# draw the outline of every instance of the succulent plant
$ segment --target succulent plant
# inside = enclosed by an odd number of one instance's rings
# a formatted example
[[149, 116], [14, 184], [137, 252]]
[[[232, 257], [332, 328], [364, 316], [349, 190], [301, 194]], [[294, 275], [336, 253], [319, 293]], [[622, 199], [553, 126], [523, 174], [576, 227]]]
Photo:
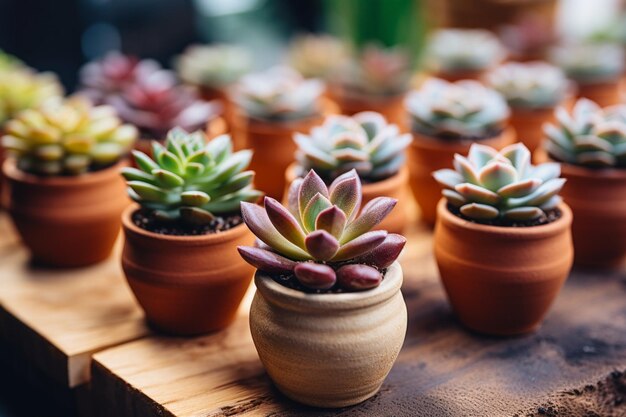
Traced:
[[16, 57], [1, 50], [0, 51], [0, 72], [11, 70], [21, 69], [25, 67], [24, 63]]
[[156, 61], [149, 59], [145, 59], [141, 60], [134, 56], [124, 55], [118, 52], [110, 52], [101, 58], [86, 64], [81, 68], [79, 76], [80, 80], [79, 94], [86, 96], [96, 104], [105, 104], [106, 100], [110, 95], [118, 94], [128, 87], [156, 72], [163, 71], [161, 65]]
[[561, 102], [567, 94], [569, 89], [569, 83], [564, 72], [557, 67], [540, 61], [521, 63], [512, 62], [501, 65], [486, 75], [486, 81], [491, 87], [503, 95], [511, 107], [536, 108], [550, 108]]
[[348, 58], [348, 49], [344, 43], [339, 39], [329, 35], [317, 35], [310, 34], [296, 36], [292, 41], [289, 48], [289, 64], [306, 78], [312, 78], [329, 79], [341, 66]]
[[27, 67], [16, 64], [5, 64], [8, 65], [5, 69], [0, 69], [0, 125], [14, 117], [21, 111], [38, 107], [48, 100], [61, 97], [64, 91], [56, 76], [51, 73], [37, 73], [33, 70]]
[[577, 101], [570, 115], [562, 106], [555, 111], [556, 124], [548, 124], [543, 127], [547, 140], [545, 144], [546, 149], [551, 156], [560, 161], [573, 164], [594, 167], [626, 167], [626, 105], [619, 105], [607, 107], [602, 109], [595, 103], [587, 99], [582, 98]]
[[138, 168], [123, 168], [122, 175], [126, 178], [130, 197], [143, 207], [152, 210], [162, 220], [180, 221], [189, 224], [201, 225], [210, 223], [217, 215], [239, 211], [240, 202], [256, 202], [262, 194], [252, 188], [253, 171], [243, 171], [248, 167], [252, 154], [248, 149], [233, 153], [230, 136], [226, 135], [219, 136], [206, 143], [206, 136], [200, 131], [189, 133], [179, 127], [169, 131], [164, 146], [157, 141], [152, 142], [154, 159], [139, 151], [132, 151]]
[[478, 82], [470, 80], [464, 80], [453, 83], [438, 79], [428, 79], [420, 89], [409, 94], [406, 101], [406, 107], [411, 117], [414, 129], [418, 132], [432, 137], [457, 139], [458, 138], [481, 139], [499, 134], [505, 128], [509, 115], [509, 109], [505, 100], [499, 93], [482, 85]]
[[613, 80], [619, 78], [624, 71], [624, 67], [625, 57], [623, 49], [618, 45], [607, 43], [592, 43], [588, 44], [574, 44], [562, 45], [551, 50], [550, 55], [551, 61], [563, 69], [568, 77], [580, 83], [593, 83]]
[[242, 213], [245, 222], [262, 243], [257, 247], [238, 247], [240, 254], [247, 262], [266, 273], [282, 275], [293, 275], [304, 287], [321, 290], [336, 287], [350, 291], [372, 288], [381, 283], [383, 270], [393, 263], [404, 246], [405, 240], [402, 236], [379, 230], [371, 231], [395, 206], [397, 200], [381, 196], [366, 204], [361, 211], [361, 183], [356, 171], [352, 170], [339, 177], [328, 187], [314, 171], [310, 171], [305, 178], [296, 180], [291, 184], [288, 195], [288, 209], [270, 197], [265, 197], [265, 207], [242, 202]]
[[498, 219], [506, 219], [514, 221], [526, 221], [540, 218], [545, 212], [556, 208], [561, 201], [558, 193], [565, 182], [560, 176], [560, 165], [556, 163], [546, 163], [535, 166], [531, 165], [531, 153], [521, 142], [506, 147], [499, 152], [490, 147], [478, 144], [472, 144], [467, 157], [456, 154], [454, 160], [454, 169], [444, 169], [433, 172], [433, 176], [444, 188], [442, 192], [448, 203], [459, 210], [463, 216], [478, 221]]
[[411, 142], [412, 138], [410, 134], [400, 134], [398, 127], [393, 124], [389, 124], [381, 114], [374, 112], [361, 112], [351, 117], [336, 115], [327, 117], [323, 125], [312, 129], [310, 135], [296, 133], [293, 138], [299, 147], [296, 156], [301, 176], [313, 169], [328, 182], [355, 168], [361, 178], [372, 182], [388, 178], [398, 172], [405, 160], [404, 150]]
[[109, 106], [93, 106], [86, 99], [73, 98], [65, 100], [59, 99], [47, 102], [37, 109], [28, 109], [21, 112], [4, 126], [6, 134], [1, 138], [3, 147], [17, 156], [18, 166], [24, 171], [40, 175], [59, 175], [66, 174], [75, 175], [110, 165], [116, 162], [128, 153], [137, 136], [136, 127], [129, 125], [122, 125], [113, 108]]
[[338, 70], [336, 78], [340, 85], [349, 93], [353, 93], [380, 96], [385, 96], [401, 94], [408, 90], [412, 75], [412, 67], [410, 58], [406, 50], [400, 47], [392, 48], [385, 48], [369, 43], [361, 52], [348, 61]]
[[426, 54], [426, 64], [432, 71], [451, 73], [469, 71], [481, 71], [499, 64], [506, 56], [505, 48], [494, 34], [486, 30], [480, 29], [442, 29], [435, 32], [428, 42]]
[[175, 61], [175, 66], [180, 78], [189, 84], [214, 88], [222, 88], [235, 82], [242, 76], [250, 70], [252, 65], [252, 59], [248, 51], [241, 47], [225, 44], [216, 44], [212, 45], [190, 45]]
[[324, 90], [324, 85], [321, 81], [314, 79], [305, 79], [296, 71], [287, 67], [274, 67], [262, 72], [249, 74], [241, 78], [233, 90], [233, 99], [246, 115], [255, 118], [267, 120], [290, 120], [308, 117], [319, 113], [319, 99]]

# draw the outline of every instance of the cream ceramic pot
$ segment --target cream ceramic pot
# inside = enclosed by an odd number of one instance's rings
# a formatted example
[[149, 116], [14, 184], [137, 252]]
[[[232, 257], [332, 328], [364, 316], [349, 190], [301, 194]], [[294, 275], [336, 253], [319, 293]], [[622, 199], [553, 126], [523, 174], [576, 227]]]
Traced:
[[257, 289], [251, 308], [250, 317], [251, 332], [258, 353], [269, 375], [282, 393], [294, 400], [312, 406], [333, 408], [352, 405], [362, 402], [377, 393], [396, 359], [404, 341], [407, 325], [407, 309], [400, 291], [403, 275], [400, 264], [396, 261], [389, 268], [380, 286], [369, 291], [338, 294], [308, 294], [285, 287], [261, 272], [256, 272], [255, 281]]

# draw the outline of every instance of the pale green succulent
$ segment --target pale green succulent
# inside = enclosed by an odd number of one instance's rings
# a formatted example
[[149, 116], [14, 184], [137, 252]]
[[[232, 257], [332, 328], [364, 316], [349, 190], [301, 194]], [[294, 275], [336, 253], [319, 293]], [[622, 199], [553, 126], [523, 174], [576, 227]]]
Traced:
[[275, 67], [263, 72], [243, 76], [233, 89], [233, 101], [250, 117], [267, 120], [276, 120], [281, 121], [299, 119], [309, 117], [319, 113], [319, 100], [324, 90], [324, 85], [321, 81], [314, 79], [305, 79], [296, 71], [288, 67]]
[[288, 57], [290, 65], [299, 72], [306, 78], [314, 78], [327, 79], [333, 75], [349, 57], [348, 49], [344, 43], [339, 39], [329, 35], [317, 35], [309, 34], [307, 35], [300, 35], [294, 38], [289, 47]]
[[486, 30], [478, 29], [440, 29], [433, 34], [427, 46], [426, 63], [429, 68], [434, 71], [451, 73], [469, 71], [481, 71], [499, 64], [506, 56], [505, 48], [494, 34]]
[[547, 139], [545, 146], [549, 154], [557, 160], [573, 164], [594, 167], [626, 167], [626, 105], [611, 106], [603, 109], [593, 102], [584, 98], [578, 100], [570, 114], [562, 107], [555, 112], [556, 124], [548, 124], [543, 128]]
[[134, 126], [122, 123], [111, 106], [93, 106], [88, 100], [77, 98], [59, 99], [47, 102], [37, 109], [26, 109], [5, 124], [5, 134], [2, 138], [2, 146], [17, 157], [18, 166], [24, 171], [40, 175], [76, 175], [113, 164], [123, 158], [132, 147], [138, 135], [137, 130]]
[[566, 180], [560, 177], [560, 163], [546, 163], [535, 166], [531, 165], [531, 153], [521, 142], [505, 147], [499, 152], [490, 147], [474, 143], [470, 148], [467, 158], [456, 153], [454, 163], [455, 169], [442, 169], [433, 173], [434, 178], [444, 187], [442, 193], [449, 204], [458, 209], [463, 216], [479, 221], [491, 220], [501, 218], [516, 221], [525, 221], [540, 218], [548, 211], [556, 208], [562, 200], [558, 194]]
[[9, 119], [15, 117], [20, 111], [37, 107], [49, 99], [61, 97], [64, 93], [63, 88], [59, 82], [58, 78], [52, 73], [37, 73], [33, 70], [29, 68], [21, 66], [15, 67], [11, 66], [4, 69], [0, 69], [0, 125]]
[[486, 75], [486, 81], [490, 86], [504, 96], [510, 106], [516, 108], [550, 108], [560, 103], [567, 95], [570, 85], [564, 72], [557, 67], [540, 61], [524, 63], [510, 62], [498, 67]]
[[335, 115], [327, 117], [322, 126], [314, 127], [309, 135], [298, 133], [294, 134], [294, 139], [298, 146], [296, 157], [302, 176], [311, 170], [315, 170], [319, 175], [329, 182], [354, 168], [362, 179], [373, 182], [390, 177], [397, 173], [405, 161], [405, 148], [412, 142], [411, 134], [400, 134], [398, 127], [393, 124], [389, 124], [381, 114], [374, 112], [361, 112], [351, 117], [347, 116]]
[[410, 93], [406, 100], [406, 106], [412, 121], [414, 130], [419, 133], [433, 137], [454, 139], [458, 138], [479, 139], [497, 135], [505, 128], [510, 112], [504, 97], [494, 90], [486, 87], [476, 81], [464, 80], [453, 83], [438, 79], [428, 79], [421, 88]]
[[0, 51], [0, 72], [12, 70], [22, 69], [26, 67], [24, 63], [16, 57], [1, 50]]
[[607, 43], [591, 43], [587, 44], [571, 44], [565, 45], [552, 49], [550, 53], [550, 58], [552, 62], [560, 67], [564, 70], [568, 77], [579, 83], [596, 83], [613, 80], [618, 78], [623, 74], [624, 70], [625, 55], [623, 50], [619, 45]]
[[177, 127], [168, 133], [165, 146], [156, 141], [152, 142], [154, 159], [139, 151], [132, 151], [138, 168], [124, 168], [122, 174], [126, 178], [130, 197], [143, 207], [152, 210], [162, 220], [180, 220], [187, 223], [200, 225], [210, 223], [216, 215], [240, 211], [240, 202], [255, 202], [263, 195], [251, 186], [254, 175], [253, 171], [244, 171], [249, 165], [252, 154], [248, 149], [233, 153], [230, 135], [221, 135], [206, 143], [206, 136], [200, 131], [189, 133]]
[[224, 44], [214, 44], [212, 45], [193, 45], [188, 47], [175, 61], [175, 66], [179, 76], [184, 81], [194, 85], [205, 86], [213, 88], [222, 88], [235, 82], [242, 76], [250, 70], [252, 66], [252, 58], [247, 50], [239, 46]]

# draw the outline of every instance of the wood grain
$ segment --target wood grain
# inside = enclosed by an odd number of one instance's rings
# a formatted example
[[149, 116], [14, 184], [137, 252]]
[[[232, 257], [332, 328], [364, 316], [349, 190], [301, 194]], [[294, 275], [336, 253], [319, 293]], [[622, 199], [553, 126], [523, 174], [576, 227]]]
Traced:
[[119, 263], [119, 243], [110, 259], [90, 268], [63, 270], [52, 270], [40, 268], [30, 263], [27, 251], [21, 245], [2, 214], [0, 223], [0, 340], [22, 354], [26, 360], [38, 367], [64, 388], [74, 388], [89, 381], [90, 375], [90, 361], [93, 353], [146, 335], [148, 331], [143, 322], [143, 316], [124, 280]]
[[113, 415], [122, 417], [171, 416], [183, 417], [268, 415], [277, 416], [370, 416], [510, 416], [541, 404], [555, 392], [596, 382], [615, 368], [626, 367], [626, 283], [624, 270], [608, 273], [573, 272], [546, 321], [539, 331], [531, 335], [513, 338], [492, 338], [469, 333], [455, 321], [440, 284], [431, 250], [432, 238], [429, 230], [414, 226], [408, 234], [409, 243], [401, 259], [405, 274], [403, 290], [409, 313], [409, 327], [404, 347], [394, 367], [378, 395], [358, 406], [336, 410], [320, 410], [300, 406], [286, 399], [275, 390], [260, 363], [250, 337], [245, 305], [236, 323], [225, 331], [196, 339], [149, 337], [94, 354], [93, 373], [93, 392], [96, 408], [105, 416]]

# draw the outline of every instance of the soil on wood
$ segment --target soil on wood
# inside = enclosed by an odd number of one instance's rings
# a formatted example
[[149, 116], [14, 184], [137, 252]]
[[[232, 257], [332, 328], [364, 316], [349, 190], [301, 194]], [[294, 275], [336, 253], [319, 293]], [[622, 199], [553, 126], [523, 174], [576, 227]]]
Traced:
[[148, 210], [138, 210], [132, 215], [132, 220], [135, 225], [145, 230], [155, 233], [168, 235], [185, 236], [203, 235], [208, 234], [223, 232], [233, 228], [243, 223], [243, 219], [239, 213], [233, 213], [217, 217], [208, 224], [204, 225], [198, 225], [186, 224], [176, 221], [170, 221], [159, 218], [155, 215], [154, 211]]
[[573, 389], [556, 394], [551, 400], [537, 407], [527, 414], [520, 414], [517, 416], [538, 417], [559, 417], [563, 416], [574, 417], [626, 417], [626, 371], [619, 371], [615, 370], [604, 379], [596, 384]]
[[545, 213], [541, 216], [535, 219], [523, 221], [504, 218], [500, 218], [489, 220], [479, 220], [472, 219], [463, 215], [458, 208], [448, 204], [447, 209], [456, 216], [473, 223], [495, 226], [506, 227], [527, 227], [538, 226], [551, 223], [557, 220], [562, 216], [562, 211], [556, 208]]
[[[273, 274], [275, 275], [270, 275], [274, 281], [288, 288], [306, 293], [315, 294], [340, 293], [355, 292], [358, 291], [348, 291], [340, 287], [336, 284], [332, 287], [328, 289], [313, 289], [305, 286], [301, 284], [294, 274]], [[380, 270], [383, 277], [384, 281], [387, 269]], [[343, 264], [338, 265], [331, 265], [336, 271]], [[377, 269], [375, 266], [371, 266]]]

